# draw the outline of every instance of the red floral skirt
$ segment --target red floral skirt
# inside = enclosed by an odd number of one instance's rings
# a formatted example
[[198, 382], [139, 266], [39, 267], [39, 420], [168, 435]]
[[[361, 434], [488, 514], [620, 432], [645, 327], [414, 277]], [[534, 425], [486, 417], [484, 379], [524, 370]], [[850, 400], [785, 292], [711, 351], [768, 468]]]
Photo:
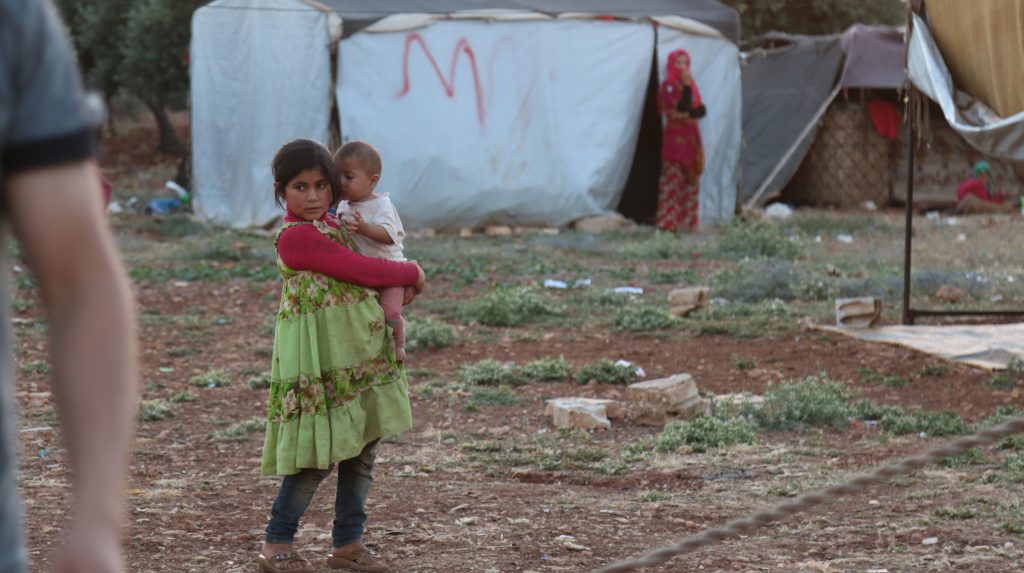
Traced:
[[656, 228], [672, 232], [679, 229], [694, 230], [698, 228], [699, 194], [699, 178], [691, 183], [681, 163], [673, 161], [663, 161], [659, 185], [659, 194], [656, 213]]

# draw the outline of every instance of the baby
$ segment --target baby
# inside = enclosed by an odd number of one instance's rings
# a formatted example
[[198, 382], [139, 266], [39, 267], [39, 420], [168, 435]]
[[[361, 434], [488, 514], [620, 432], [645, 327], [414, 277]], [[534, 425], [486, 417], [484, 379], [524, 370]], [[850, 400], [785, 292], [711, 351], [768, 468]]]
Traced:
[[[371, 145], [362, 141], [352, 141], [342, 145], [335, 153], [333, 159], [340, 178], [343, 200], [336, 211], [341, 222], [352, 236], [363, 255], [396, 261], [405, 261], [402, 245], [405, 234], [399, 215], [387, 195], [377, 195], [374, 190], [380, 179], [382, 168], [381, 154]], [[392, 327], [397, 360], [401, 362], [405, 360], [405, 344], [404, 321], [401, 313], [405, 288], [384, 288], [379, 290], [379, 298], [387, 323]]]

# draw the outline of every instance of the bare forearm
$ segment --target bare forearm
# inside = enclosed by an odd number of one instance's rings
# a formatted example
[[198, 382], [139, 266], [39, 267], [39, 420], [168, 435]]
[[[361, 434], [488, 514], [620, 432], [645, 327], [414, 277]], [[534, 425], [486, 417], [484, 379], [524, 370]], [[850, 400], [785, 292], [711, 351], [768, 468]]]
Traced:
[[108, 280], [93, 280], [82, 286], [71, 298], [51, 307], [51, 344], [54, 369], [53, 389], [58, 401], [62, 433], [69, 451], [72, 469], [75, 475], [75, 514], [98, 525], [119, 525], [122, 518], [122, 499], [137, 398], [135, 362], [136, 351], [131, 296], [119, 265], [114, 263], [109, 270]]
[[388, 245], [394, 244], [394, 240], [383, 226], [371, 224], [364, 221], [360, 223], [358, 233], [376, 242]]

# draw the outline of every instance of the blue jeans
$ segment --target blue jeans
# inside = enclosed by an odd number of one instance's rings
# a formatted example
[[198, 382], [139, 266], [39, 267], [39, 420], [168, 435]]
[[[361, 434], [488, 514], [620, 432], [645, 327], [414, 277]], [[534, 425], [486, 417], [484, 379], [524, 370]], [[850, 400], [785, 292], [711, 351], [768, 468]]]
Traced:
[[[338, 463], [338, 478], [335, 502], [335, 517], [332, 530], [333, 546], [340, 547], [360, 540], [363, 532], [366, 519], [365, 504], [372, 480], [372, 470], [376, 455], [375, 449], [379, 440], [375, 440], [365, 446], [360, 455]], [[320, 482], [330, 474], [333, 468], [328, 469], [304, 468], [296, 474], [285, 476], [272, 509], [271, 517], [266, 530], [265, 542], [276, 544], [292, 544], [300, 519], [306, 510]]]

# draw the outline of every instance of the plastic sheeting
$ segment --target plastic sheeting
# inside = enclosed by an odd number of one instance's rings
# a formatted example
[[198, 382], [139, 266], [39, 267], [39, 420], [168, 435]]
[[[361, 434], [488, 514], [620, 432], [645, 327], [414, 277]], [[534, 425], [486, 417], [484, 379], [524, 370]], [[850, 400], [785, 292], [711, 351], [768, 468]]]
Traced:
[[[843, 60], [843, 55], [838, 38], [831, 37], [786, 37], [794, 44], [762, 54], [755, 53], [748, 57], [746, 64], [742, 69], [743, 109], [743, 138], [744, 142], [740, 180], [740, 197], [744, 202], [750, 199], [777, 165], [828, 98]], [[760, 196], [769, 198], [779, 194], [797, 170], [814, 140], [814, 126]]]
[[740, 40], [740, 20], [737, 11], [715, 0], [687, 0], [683, 2], [676, 0], [373, 0], [317, 0], [338, 12], [345, 21], [345, 35], [349, 36], [382, 19], [393, 14], [423, 13], [428, 14], [446, 14], [465, 11], [500, 10], [515, 10], [540, 12], [551, 15], [567, 13], [587, 13], [643, 20], [656, 16], [679, 15], [701, 22], [715, 29], [736, 44]]
[[219, 0], [197, 10], [192, 21], [191, 65], [193, 180], [196, 213], [216, 223], [240, 227], [268, 225], [283, 213], [274, 201], [270, 162], [277, 149], [285, 141], [302, 136], [327, 142], [331, 106], [330, 39], [327, 15], [316, 11], [294, 10], [295, 0]]
[[527, 225], [562, 225], [577, 218], [614, 209], [628, 174], [639, 129], [639, 119], [651, 67], [655, 31], [649, 23], [553, 20], [517, 22], [445, 21], [411, 33], [357, 34], [341, 41], [337, 94], [343, 140], [364, 139], [381, 149], [384, 167], [378, 191], [390, 194], [407, 227], [460, 228], [496, 223]]
[[846, 56], [839, 84], [847, 88], [863, 88], [900, 89], [905, 82], [904, 63], [905, 47], [904, 32], [902, 28], [886, 26], [869, 26], [855, 23], [842, 34], [841, 45]]
[[701, 179], [699, 218], [701, 228], [731, 221], [736, 205], [742, 121], [742, 95], [738, 48], [723, 37], [692, 34], [659, 26], [657, 42], [657, 65], [659, 80], [663, 80], [668, 56], [673, 50], [681, 48], [689, 51], [694, 79], [707, 110], [707, 115], [699, 121], [705, 156], [705, 169]]
[[981, 102], [955, 90], [949, 71], [937, 46], [925, 22], [915, 14], [913, 18], [913, 27], [908, 48], [908, 74], [914, 85], [940, 106], [947, 122], [974, 147], [985, 154], [1018, 162], [1024, 162], [1024, 112], [1002, 119]]

